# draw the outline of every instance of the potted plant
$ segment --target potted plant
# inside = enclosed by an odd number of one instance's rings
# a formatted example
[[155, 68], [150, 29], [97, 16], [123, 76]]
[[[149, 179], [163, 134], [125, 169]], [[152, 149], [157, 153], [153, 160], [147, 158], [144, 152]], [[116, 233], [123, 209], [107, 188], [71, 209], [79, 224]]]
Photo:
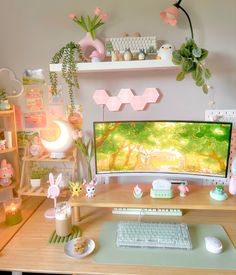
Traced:
[[185, 77], [185, 75], [191, 73], [192, 77], [195, 82], [197, 86], [202, 87], [203, 92], [206, 94], [208, 93], [208, 89], [207, 80], [211, 77], [211, 73], [209, 69], [205, 65], [205, 60], [208, 55], [208, 50], [198, 47], [194, 39], [193, 29], [190, 17], [186, 10], [180, 5], [183, 0], [180, 0], [173, 5], [168, 7], [160, 13], [160, 15], [164, 22], [174, 27], [177, 23], [177, 19], [179, 14], [179, 10], [183, 11], [187, 18], [189, 23], [191, 34], [191, 38], [181, 45], [180, 49], [174, 50], [172, 56], [172, 60], [175, 65], [181, 65], [181, 70], [176, 77], [176, 80], [179, 81], [183, 80]]
[[50, 170], [48, 168], [40, 167], [33, 167], [31, 171], [31, 177], [30, 182], [32, 187], [39, 187], [41, 184], [41, 179], [45, 176], [49, 174]]
[[[82, 60], [82, 56], [80, 48], [80, 45], [75, 43], [76, 42], [70, 42], [64, 46], [57, 52], [56, 52], [52, 58], [51, 63], [55, 64], [62, 63], [62, 75], [65, 80], [66, 84], [67, 83], [70, 102], [71, 107], [70, 109], [72, 114], [75, 110], [74, 97], [73, 89], [75, 88], [79, 89], [78, 77], [77, 79], [76, 63], [81, 61]], [[53, 96], [57, 94], [57, 73], [55, 72], [50, 72], [49, 74], [51, 86], [51, 90]]]
[[8, 110], [10, 109], [10, 105], [8, 101], [5, 89], [1, 89], [0, 87], [0, 110]]

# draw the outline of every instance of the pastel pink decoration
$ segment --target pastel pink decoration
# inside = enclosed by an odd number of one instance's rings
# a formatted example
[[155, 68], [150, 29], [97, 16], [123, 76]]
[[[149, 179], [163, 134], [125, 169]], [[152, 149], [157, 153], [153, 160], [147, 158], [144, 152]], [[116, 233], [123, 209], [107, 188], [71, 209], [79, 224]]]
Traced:
[[120, 108], [122, 103], [121, 102], [119, 98], [117, 97], [109, 97], [106, 103], [106, 105], [110, 112], [111, 111], [119, 111]]
[[105, 48], [103, 43], [98, 39], [93, 39], [91, 33], [89, 32], [87, 32], [84, 38], [82, 38], [79, 42], [81, 50], [82, 51], [84, 56], [87, 61], [90, 61], [90, 57], [91, 51], [89, 54], [89, 50], [90, 51], [92, 47], [93, 48], [100, 54], [100, 61], [104, 60], [105, 56]]
[[94, 12], [96, 16], [100, 16], [101, 12], [102, 12], [101, 8], [97, 7], [96, 7]]
[[233, 195], [236, 195], [236, 176], [231, 176], [229, 183], [229, 193]]
[[102, 22], [104, 23], [108, 20], [109, 16], [107, 13], [102, 13], [100, 16]]
[[172, 26], [175, 26], [177, 24], [177, 20], [179, 13], [179, 11], [177, 7], [173, 5], [171, 6], [166, 8], [164, 11], [160, 12], [160, 16], [164, 22]]
[[76, 17], [77, 16], [73, 13], [71, 13], [68, 15], [69, 19], [74, 20]]
[[52, 173], [49, 174], [49, 179], [50, 185], [48, 189], [47, 196], [49, 198], [53, 199], [54, 201], [54, 208], [49, 209], [44, 213], [45, 217], [50, 219], [55, 218], [55, 212], [57, 201], [57, 197], [58, 197], [60, 193], [60, 189], [59, 186], [61, 182], [62, 178], [62, 174], [60, 173], [57, 177], [56, 181], [54, 183], [54, 177]]
[[90, 199], [94, 197], [95, 196], [96, 186], [98, 182], [97, 183], [96, 179], [91, 180], [88, 184], [85, 179], [83, 182], [83, 185], [85, 185], [86, 191], [86, 197], [88, 197]]
[[8, 163], [6, 159], [4, 159], [1, 161], [0, 174], [0, 185], [5, 186], [3, 187], [10, 185], [12, 182], [12, 177], [14, 172], [11, 163]]
[[143, 96], [134, 96], [130, 103], [132, 107], [135, 111], [140, 111], [144, 110], [144, 107], [145, 109], [147, 103], [145, 97]]
[[134, 96], [134, 95], [131, 89], [121, 89], [119, 93], [118, 92], [118, 97], [122, 103], [130, 103]]
[[93, 96], [93, 98], [96, 103], [96, 104], [101, 105], [105, 105], [109, 97], [109, 96], [106, 90], [96, 90]]
[[159, 96], [159, 93], [157, 89], [155, 88], [146, 88], [143, 95], [146, 99], [146, 102], [149, 103], [154, 103], [158, 100]]

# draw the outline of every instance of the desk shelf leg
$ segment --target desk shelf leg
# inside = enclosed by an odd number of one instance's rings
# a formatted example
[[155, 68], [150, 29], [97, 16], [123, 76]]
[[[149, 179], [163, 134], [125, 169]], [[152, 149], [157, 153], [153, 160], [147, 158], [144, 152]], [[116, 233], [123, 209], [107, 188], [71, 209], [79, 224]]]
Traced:
[[80, 221], [80, 207], [76, 206], [75, 206], [73, 208], [72, 206], [73, 223], [76, 223]]

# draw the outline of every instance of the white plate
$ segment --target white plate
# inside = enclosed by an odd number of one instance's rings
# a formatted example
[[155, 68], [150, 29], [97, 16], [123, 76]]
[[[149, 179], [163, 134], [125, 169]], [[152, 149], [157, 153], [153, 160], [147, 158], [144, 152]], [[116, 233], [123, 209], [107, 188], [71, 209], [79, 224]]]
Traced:
[[87, 239], [87, 248], [84, 253], [80, 254], [76, 253], [74, 250], [74, 245], [79, 238], [74, 238], [76, 239], [73, 239], [67, 243], [66, 244], [64, 248], [64, 251], [66, 255], [77, 259], [80, 259], [85, 257], [92, 253], [92, 252], [95, 248], [95, 242], [91, 239]]

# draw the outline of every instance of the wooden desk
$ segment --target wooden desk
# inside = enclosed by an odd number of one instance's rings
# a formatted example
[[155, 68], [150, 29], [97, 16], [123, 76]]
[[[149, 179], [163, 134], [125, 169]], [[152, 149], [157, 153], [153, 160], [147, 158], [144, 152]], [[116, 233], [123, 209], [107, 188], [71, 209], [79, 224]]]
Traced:
[[3, 204], [0, 204], [0, 252], [4, 247], [24, 224], [30, 217], [35, 211], [40, 204], [46, 199], [41, 197], [36, 197], [32, 198], [28, 197], [23, 199], [22, 206], [22, 221], [19, 223], [15, 225], [11, 226], [9, 226], [5, 224], [5, 216], [3, 206]]
[[[0, 256], [0, 270], [5, 270], [33, 272], [69, 274], [75, 273], [84, 274], [107, 274], [111, 275], [124, 274], [139, 274], [152, 275], [156, 274], [167, 275], [173, 274], [182, 275], [196, 274], [200, 275], [205, 274], [213, 275], [232, 274], [236, 274], [236, 271], [218, 270], [188, 269], [172, 268], [163, 268], [152, 266], [113, 265], [99, 264], [95, 264], [91, 255], [81, 260], [72, 259], [66, 256], [63, 251], [63, 245], [59, 244], [55, 245], [48, 245], [48, 239], [51, 233], [54, 229], [54, 221], [44, 219], [44, 211], [52, 206], [52, 200], [46, 200], [37, 210], [34, 214], [17, 233], [11, 241], [7, 245], [2, 252]], [[236, 211], [230, 211], [188, 210], [186, 214], [180, 217], [167, 217], [159, 216], [151, 219], [161, 221], [172, 221], [190, 223], [204, 223], [219, 224], [223, 225], [235, 246], [236, 244]], [[81, 211], [83, 218], [79, 224], [83, 236], [94, 239], [96, 243], [96, 249], [100, 249], [98, 239], [101, 226], [105, 221], [117, 221], [121, 219], [118, 215], [111, 215], [111, 209], [106, 208], [81, 207]], [[130, 220], [135, 218], [129, 216], [127, 219]], [[145, 220], [149, 219], [146, 215]]]

